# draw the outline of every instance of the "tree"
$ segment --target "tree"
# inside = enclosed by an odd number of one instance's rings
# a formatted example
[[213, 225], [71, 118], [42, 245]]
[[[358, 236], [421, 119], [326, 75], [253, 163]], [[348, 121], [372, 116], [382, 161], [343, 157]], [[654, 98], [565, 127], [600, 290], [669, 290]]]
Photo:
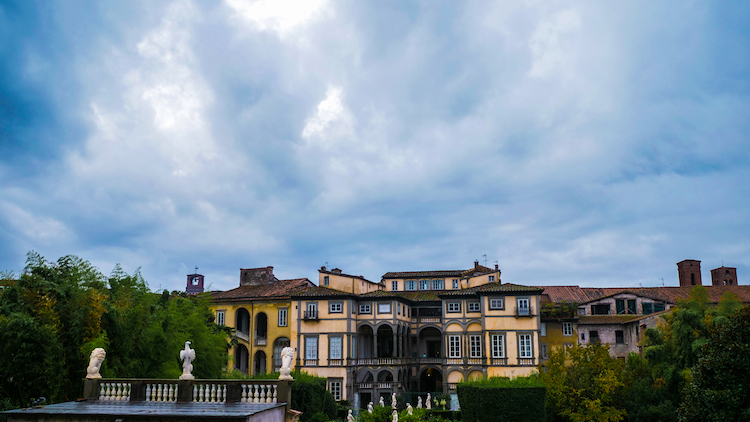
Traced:
[[726, 322], [712, 327], [707, 341], [700, 351], [700, 358], [690, 373], [689, 381], [685, 389], [684, 399], [679, 409], [679, 421], [750, 421], [750, 308], [743, 308], [727, 318]]
[[614, 422], [623, 420], [627, 412], [621, 407], [624, 384], [622, 380], [623, 375], [622, 364], [609, 355], [608, 346], [597, 344], [590, 344], [586, 346], [575, 345], [564, 349], [560, 348], [552, 351], [545, 371], [539, 375], [547, 387], [548, 407], [547, 411], [548, 419], [556, 420]]

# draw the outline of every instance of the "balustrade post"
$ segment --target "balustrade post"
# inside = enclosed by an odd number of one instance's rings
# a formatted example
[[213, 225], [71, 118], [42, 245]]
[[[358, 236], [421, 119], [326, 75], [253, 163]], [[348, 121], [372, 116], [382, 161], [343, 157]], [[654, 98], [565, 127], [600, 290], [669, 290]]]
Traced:
[[226, 399], [226, 403], [232, 403], [241, 402], [242, 396], [242, 388], [240, 382], [227, 382]]
[[191, 402], [192, 400], [193, 386], [194, 380], [179, 380], [178, 383], [177, 402]]
[[100, 379], [84, 379], [84, 397], [88, 400], [98, 400], [100, 393]]
[[288, 413], [291, 409], [291, 390], [292, 384], [294, 380], [289, 381], [287, 380], [278, 380], [278, 387], [277, 402], [286, 402], [286, 410]]

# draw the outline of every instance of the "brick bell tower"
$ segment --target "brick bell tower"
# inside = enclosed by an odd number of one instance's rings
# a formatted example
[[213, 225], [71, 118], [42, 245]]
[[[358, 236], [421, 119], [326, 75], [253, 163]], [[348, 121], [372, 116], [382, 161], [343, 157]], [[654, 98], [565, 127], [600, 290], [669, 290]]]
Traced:
[[195, 267], [196, 273], [187, 275], [187, 280], [186, 293], [190, 294], [204, 293], [204, 276], [197, 273], [198, 267]]
[[690, 287], [698, 285], [702, 285], [700, 262], [702, 261], [688, 259], [677, 263], [679, 282], [680, 287]]

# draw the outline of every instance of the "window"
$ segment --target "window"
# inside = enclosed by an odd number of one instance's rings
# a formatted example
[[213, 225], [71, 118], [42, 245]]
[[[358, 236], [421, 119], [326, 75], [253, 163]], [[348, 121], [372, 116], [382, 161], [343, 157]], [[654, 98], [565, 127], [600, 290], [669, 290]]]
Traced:
[[616, 344], [624, 344], [624, 331], [623, 331], [617, 330], [619, 331], [615, 331]]
[[310, 319], [317, 319], [318, 315], [317, 314], [317, 302], [308, 302], [307, 305], [307, 310], [305, 316], [305, 318]]
[[628, 314], [635, 314], [637, 313], [636, 308], [636, 300], [634, 299], [628, 299], [627, 302], [627, 306]]
[[481, 344], [481, 335], [469, 335], [470, 345], [470, 358], [478, 358], [482, 357]]
[[398, 282], [399, 281], [396, 280], [392, 281], [392, 291], [398, 291]]
[[570, 322], [563, 322], [562, 325], [562, 331], [564, 336], [572, 336], [573, 334], [573, 324]]
[[386, 313], [391, 313], [391, 304], [389, 303], [381, 303], [379, 304], [378, 305], [378, 313], [383, 313], [388, 314]]
[[407, 280], [406, 283], [406, 290], [416, 290], [416, 281], [414, 280]]
[[578, 307], [578, 315], [585, 315], [585, 309], [584, 307], [580, 307], [579, 309]]
[[333, 396], [336, 401], [341, 401], [342, 399], [342, 381], [340, 380], [329, 380], [329, 382], [328, 389]]
[[329, 359], [342, 359], [342, 337], [338, 336], [329, 338]]
[[317, 347], [318, 345], [318, 340], [317, 336], [306, 336], [305, 339], [305, 359], [315, 360], [318, 359]]
[[461, 353], [460, 336], [456, 335], [448, 335], [449, 345], [449, 358], [461, 358]]
[[341, 302], [333, 302], [329, 303], [329, 312], [332, 313], [342, 313], [343, 311], [343, 303]]
[[278, 311], [278, 325], [279, 327], [283, 327], [287, 326], [287, 316], [288, 312], [287, 308], [279, 308]]
[[590, 330], [589, 333], [589, 342], [592, 343], [598, 343], [599, 341], [598, 331], [592, 330]]
[[444, 286], [443, 280], [441, 279], [435, 279], [437, 280], [433, 280], [433, 289], [436, 290], [443, 290]]
[[504, 335], [500, 334], [494, 334], [491, 336], [492, 348], [492, 358], [505, 358]]
[[489, 282], [493, 282], [495, 281], [495, 277], [494, 275], [490, 275], [489, 278]]
[[548, 358], [548, 344], [544, 343], [546, 344], [541, 344], [540, 347], [541, 351], [540, 352], [541, 358], [545, 359]]
[[218, 325], [225, 325], [225, 311], [223, 310], [219, 311], [217, 311], [216, 314], [215, 323]]
[[609, 315], [610, 313], [610, 304], [598, 304], [596, 305], [591, 305], [591, 314], [594, 315]]
[[490, 299], [490, 309], [496, 310], [500, 310], [504, 309], [504, 300], [501, 298], [492, 298], [494, 299]]
[[636, 314], [636, 299], [616, 299], [616, 310], [617, 314]]
[[447, 305], [447, 312], [452, 313], [457, 313], [461, 311], [460, 302], [449, 302]]
[[519, 358], [533, 358], [532, 347], [532, 340], [530, 334], [519, 334], [518, 336]]
[[369, 304], [360, 304], [359, 307], [359, 313], [362, 314], [370, 314], [371, 312], [371, 305]]
[[654, 302], [653, 307], [654, 312], [660, 312], [665, 310], [665, 304], [663, 303]]
[[580, 336], [581, 340], [581, 341], [585, 341], [585, 332], [581, 332]]
[[401, 304], [397, 304], [398, 314], [399, 315], [401, 315]]
[[518, 298], [517, 301], [517, 314], [520, 315], [530, 315], [530, 305], [529, 307], [530, 302], [528, 298]]
[[329, 276], [325, 275], [327, 276], [324, 276], [324, 286], [328, 286], [329, 284]]
[[547, 336], [547, 324], [545, 323], [541, 323], [540, 326], [540, 336], [545, 337]]
[[480, 303], [478, 302], [470, 302], [467, 304], [468, 312], [480, 312]]
[[453, 279], [452, 282], [452, 288], [454, 289], [458, 289], [459, 287], [459, 280], [457, 279]]
[[430, 280], [420, 280], [419, 283], [419, 289], [422, 290], [430, 290]]

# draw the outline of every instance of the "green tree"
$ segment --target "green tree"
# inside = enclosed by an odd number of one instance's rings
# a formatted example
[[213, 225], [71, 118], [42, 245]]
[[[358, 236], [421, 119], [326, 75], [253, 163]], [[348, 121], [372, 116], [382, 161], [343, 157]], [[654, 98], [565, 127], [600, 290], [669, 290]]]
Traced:
[[575, 345], [564, 349], [556, 349], [552, 351], [545, 371], [540, 373], [540, 377], [547, 387], [548, 419], [556, 420], [614, 422], [623, 420], [627, 412], [621, 407], [623, 394], [623, 375], [622, 364], [609, 355], [608, 345], [590, 344], [586, 346]]
[[750, 421], [750, 308], [743, 308], [727, 318], [725, 323], [715, 325], [710, 330], [708, 340], [700, 351], [700, 358], [690, 373], [689, 381], [685, 389], [684, 399], [679, 409], [679, 420], [687, 422], [698, 421]]

